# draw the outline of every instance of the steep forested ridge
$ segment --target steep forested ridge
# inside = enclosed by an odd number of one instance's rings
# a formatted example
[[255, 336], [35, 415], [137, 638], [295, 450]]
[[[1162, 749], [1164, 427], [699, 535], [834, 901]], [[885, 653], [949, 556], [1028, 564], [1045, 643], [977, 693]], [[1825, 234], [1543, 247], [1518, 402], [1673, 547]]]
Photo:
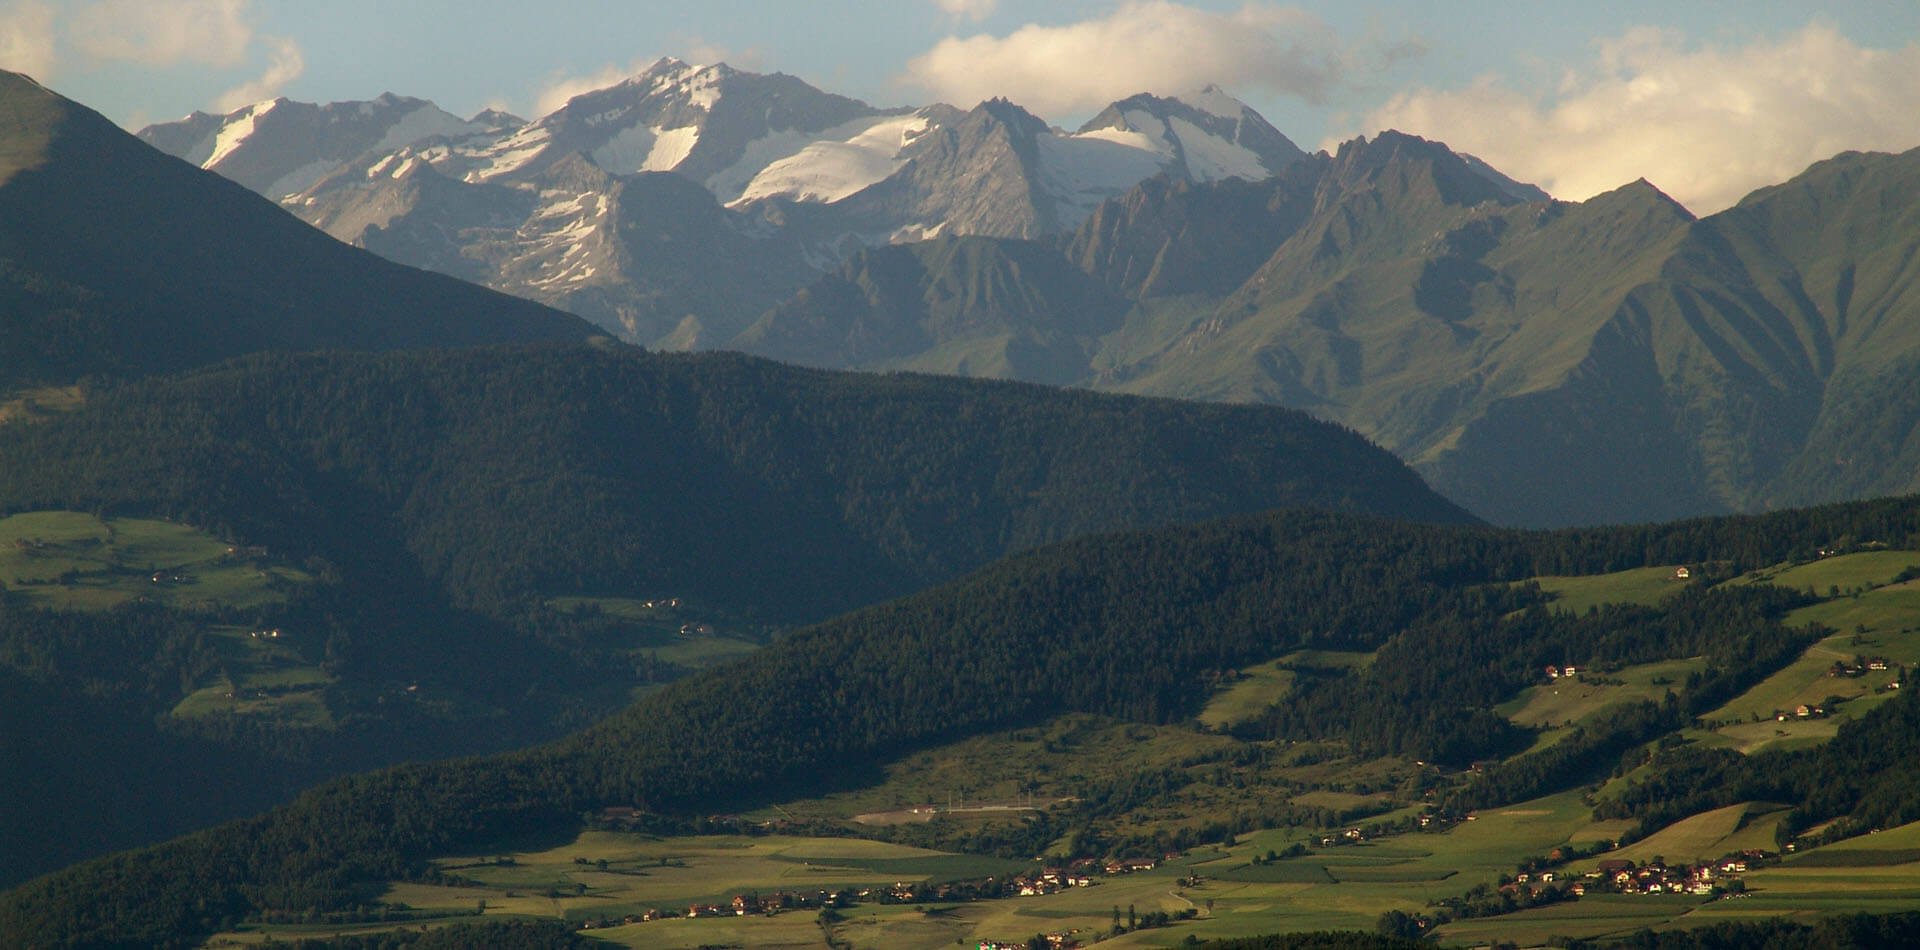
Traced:
[[1466, 520], [1385, 453], [1346, 432], [1288, 411], [1195, 405], [922, 377], [866, 377], [798, 370], [727, 355], [660, 356], [617, 346], [357, 356], [261, 357], [187, 377], [115, 389], [60, 425], [1, 429], [0, 507], [156, 511], [346, 566], [373, 558], [409, 560], [458, 604], [489, 607], [538, 591], [692, 596], [789, 620], [811, 619], [921, 587], [1010, 551], [1080, 534], [1286, 506], [1314, 506], [1444, 522]]
[[[1654, 563], [1724, 559], [1733, 570], [1775, 562], [1844, 539], [1920, 543], [1920, 502], [1911, 499], [1663, 526], [1539, 534], [1408, 525], [1325, 513], [1280, 513], [1149, 533], [1082, 539], [1018, 556], [931, 591], [824, 623], [732, 666], [680, 682], [572, 739], [533, 751], [489, 760], [401, 767], [328, 785], [275, 812], [137, 853], [103, 859], [15, 889], [0, 906], [0, 923], [31, 940], [170, 940], [261, 907], [341, 906], [354, 900], [354, 881], [408, 874], [423, 857], [520, 831], [563, 825], [582, 808], [637, 803], [666, 812], [768, 800], [817, 774], [848, 774], [893, 753], [1054, 712], [1079, 710], [1157, 721], [1190, 715], [1205, 692], [1206, 672], [1304, 645], [1370, 647], [1402, 639], [1427, 640], [1437, 661], [1473, 656], [1458, 640], [1502, 629], [1527, 590], [1489, 597], [1472, 589], [1548, 573], [1586, 573]], [[169, 893], [196, 895], [188, 904], [168, 902]]]

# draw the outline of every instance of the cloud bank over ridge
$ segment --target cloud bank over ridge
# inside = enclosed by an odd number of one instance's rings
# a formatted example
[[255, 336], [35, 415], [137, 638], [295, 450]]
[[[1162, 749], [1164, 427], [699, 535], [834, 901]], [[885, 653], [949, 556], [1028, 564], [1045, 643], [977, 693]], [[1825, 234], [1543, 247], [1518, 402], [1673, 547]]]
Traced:
[[[1482, 158], [1509, 175], [1538, 184], [1558, 198], [1579, 201], [1643, 176], [1698, 215], [1723, 210], [1756, 188], [1786, 180], [1818, 161], [1848, 149], [1900, 151], [1920, 145], [1913, 104], [1920, 101], [1920, 44], [1880, 51], [1855, 44], [1831, 27], [1816, 22], [1783, 38], [1736, 47], [1689, 46], [1677, 32], [1640, 27], [1598, 44], [1593, 61], [1568, 71], [1551, 95], [1530, 95], [1491, 75], [1454, 91], [1418, 88], [1398, 93], [1362, 119], [1355, 133], [1394, 129], [1438, 140]], [[1322, 147], [1336, 146], [1343, 135], [1329, 137]]]

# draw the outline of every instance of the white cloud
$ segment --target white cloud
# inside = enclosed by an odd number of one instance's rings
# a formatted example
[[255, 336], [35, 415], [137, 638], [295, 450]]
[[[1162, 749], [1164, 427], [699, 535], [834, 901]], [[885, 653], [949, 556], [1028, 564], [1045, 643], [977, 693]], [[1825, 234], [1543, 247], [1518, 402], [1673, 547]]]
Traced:
[[1005, 36], [949, 37], [909, 63], [904, 81], [963, 107], [993, 96], [1005, 96], [1037, 112], [1054, 115], [1096, 108], [1138, 92], [1180, 93], [1214, 82], [1234, 91], [1279, 93], [1318, 103], [1339, 83], [1355, 53], [1345, 50], [1330, 27], [1313, 15], [1294, 8], [1253, 1], [1228, 14], [1209, 12], [1166, 0], [1131, 0], [1104, 17], [1060, 26], [1026, 25]]
[[935, 0], [936, 6], [944, 13], [951, 17], [979, 22], [991, 17], [998, 9], [998, 0]]
[[54, 30], [54, 12], [51, 6], [39, 0], [21, 0], [0, 5], [0, 67], [28, 74], [39, 80], [49, 79], [57, 63]]
[[549, 80], [535, 95], [535, 117], [545, 116], [563, 106], [572, 98], [578, 95], [617, 84], [646, 70], [656, 60], [637, 60], [626, 66], [607, 65], [592, 74], [569, 76], [561, 75]]
[[219, 112], [229, 112], [250, 104], [275, 97], [286, 84], [298, 78], [304, 72], [304, 60], [301, 49], [293, 40], [283, 37], [261, 37], [269, 48], [270, 61], [263, 74], [224, 92], [215, 102]]
[[75, 48], [96, 59], [126, 61], [161, 66], [191, 63], [230, 68], [244, 63], [255, 35], [246, 18], [250, 0], [96, 0], [78, 8], [71, 17], [68, 34]]
[[687, 36], [680, 39], [678, 43], [682, 58], [687, 62], [703, 65], [726, 64], [736, 69], [757, 72], [763, 68], [764, 54], [760, 47], [749, 47], [745, 49], [736, 49], [708, 41], [698, 36]]
[[1920, 44], [1882, 51], [1858, 46], [1832, 28], [1816, 22], [1787, 37], [1733, 48], [1688, 48], [1678, 33], [1640, 27], [1598, 45], [1593, 62], [1568, 72], [1553, 95], [1532, 95], [1489, 76], [1458, 90], [1417, 89], [1398, 94], [1360, 123], [1363, 131], [1391, 128], [1436, 139], [1484, 159], [1509, 175], [1538, 184], [1559, 198], [1578, 201], [1643, 176], [1700, 215], [1723, 210], [1754, 189], [1790, 178], [1812, 163], [1845, 150], [1903, 150], [1920, 144], [1913, 103], [1920, 102]]

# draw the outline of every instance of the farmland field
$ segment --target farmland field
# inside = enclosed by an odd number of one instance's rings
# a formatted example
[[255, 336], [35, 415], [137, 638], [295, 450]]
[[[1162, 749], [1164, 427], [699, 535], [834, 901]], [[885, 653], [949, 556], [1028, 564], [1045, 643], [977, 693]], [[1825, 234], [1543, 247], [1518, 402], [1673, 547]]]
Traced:
[[1495, 708], [1517, 724], [1535, 727], [1578, 723], [1616, 704], [1647, 700], [1658, 701], [1667, 691], [1678, 689], [1688, 675], [1704, 668], [1705, 664], [1700, 657], [1631, 666], [1602, 675], [1590, 670], [1576, 677], [1559, 679], [1523, 690], [1518, 696]]
[[[1756, 803], [1741, 803], [1686, 818], [1629, 845], [1606, 853], [1604, 857], [1644, 863], [1658, 857], [1670, 862], [1696, 863], [1715, 859], [1729, 853], [1747, 849], [1774, 850], [1778, 848], [1772, 832], [1786, 813], [1784, 808]], [[1592, 870], [1598, 859], [1573, 863], [1570, 868], [1576, 871]]]
[[[1475, 812], [1465, 821], [1395, 834], [1428, 808], [1426, 795], [1460, 778], [1459, 773], [1399, 757], [1360, 758], [1331, 741], [1248, 742], [1219, 733], [1284, 698], [1301, 678], [1366, 668], [1374, 654], [1301, 651], [1244, 669], [1218, 687], [1197, 721], [1148, 725], [1085, 715], [1065, 715], [903, 756], [833, 793], [772, 806], [741, 817], [750, 822], [825, 822], [891, 841], [770, 835], [672, 838], [594, 830], [559, 848], [442, 860], [445, 883], [395, 883], [384, 899], [430, 926], [483, 913], [609, 923], [584, 932], [614, 945], [642, 947], [746, 946], [932, 948], [1064, 933], [1112, 947], [1168, 947], [1187, 941], [1326, 928], [1372, 930], [1383, 912], [1432, 913], [1436, 902], [1484, 896], [1520, 867], [1566, 845], [1612, 844], [1636, 828], [1633, 820], [1596, 821], [1591, 807], [1647, 773], [1644, 765], [1604, 784]], [[1892, 696], [1880, 680], [1920, 662], [1920, 581], [1889, 583], [1915, 556], [1882, 551], [1775, 569], [1737, 580], [1828, 586], [1789, 620], [1834, 629], [1793, 662], [1681, 734], [1703, 746], [1752, 749], [1822, 742], [1846, 719]], [[1434, 934], [1437, 945], [1542, 944], [1555, 937], [1602, 937], [1749, 917], [1920, 909], [1920, 823], [1803, 852], [1743, 875], [1744, 895], [1589, 895], [1576, 901], [1444, 924]], [[1194, 831], [1209, 817], [1253, 813], [1274, 821], [1239, 835], [1218, 830], [1149, 871], [1098, 877], [1093, 885], [1043, 896], [899, 904], [863, 900], [824, 919], [816, 909], [796, 908], [774, 915], [621, 922], [648, 909], [729, 903], [734, 895], [883, 889], [900, 881], [997, 877], [1040, 865], [957, 853], [970, 842], [1014, 840], [1035, 816], [1056, 810], [1093, 815], [1086, 829], [1049, 827], [1030, 844], [1045, 854], [1076, 853], [1073, 838], [1090, 829], [1111, 840], [1151, 842]], [[1707, 665], [1698, 656], [1607, 670], [1531, 686], [1495, 708], [1513, 722], [1539, 730], [1536, 745], [1549, 746], [1622, 703], [1660, 699]], [[1601, 860], [1692, 862], [1747, 850], [1774, 850], [1785, 807], [1749, 801], [1687, 817], [1626, 846], [1570, 863], [1563, 876], [1592, 871]], [[628, 623], [634, 650], [707, 649], [727, 631], [686, 636], [687, 614], [639, 602], [604, 599], [556, 603], [561, 609], [599, 611]], [[1670, 566], [1584, 579], [1543, 578], [1562, 610], [1609, 602], [1654, 602], [1680, 589]], [[1837, 716], [1780, 721], [1766, 712], [1837, 697]], [[1829, 677], [1832, 663], [1885, 657], [1892, 667], [1873, 676]], [[294, 694], [313, 685], [292, 666], [249, 674]], [[1153, 913], [1193, 915], [1164, 926], [1115, 934], [1116, 921]], [[295, 935], [263, 926], [231, 939]]]
[[[541, 851], [448, 858], [436, 863], [462, 885], [395, 884], [383, 899], [431, 926], [483, 914], [613, 921], [584, 934], [619, 946], [685, 948], [717, 945], [823, 947], [828, 937], [857, 948], [926, 950], [987, 940], [1024, 940], [1038, 933], [1071, 933], [1115, 947], [1164, 947], [1185, 941], [1326, 928], [1370, 930], [1383, 911], [1422, 912], [1431, 900], [1454, 896], [1510, 872], [1521, 859], [1600, 832], [1575, 792], [1476, 813], [1475, 818], [1442, 832], [1410, 834], [1327, 848], [1257, 866], [1254, 855], [1301, 839], [1299, 833], [1275, 829], [1196, 849], [1150, 871], [1096, 878], [1096, 884], [1049, 895], [975, 902], [855, 903], [823, 926], [817, 910], [620, 924], [618, 918], [652, 908], [729, 903], [733, 895], [884, 887], [895, 882], [1003, 874], [1035, 866], [866, 840], [769, 835], [667, 838], [593, 830], [562, 846]], [[1685, 896], [1591, 894], [1583, 899], [1495, 917], [1460, 920], [1437, 929], [1438, 945], [1542, 944], [1554, 936], [1599, 937], [1745, 917], [1920, 908], [1920, 823], [1818, 849], [1745, 875], [1749, 895], [1732, 901]], [[1609, 856], [1645, 859], [1659, 849], [1668, 859], [1755, 846], [1784, 812], [1773, 806], [1741, 805], [1689, 819]], [[363, 929], [286, 925], [223, 934], [211, 946]], [[1195, 919], [1114, 936], [1107, 933], [1124, 915], [1193, 910]]]
[[1861, 588], [1888, 585], [1902, 570], [1920, 565], [1920, 552], [1900, 550], [1878, 550], [1839, 555], [1799, 564], [1777, 566], [1753, 572], [1730, 583], [1766, 583], [1784, 587], [1808, 589], [1823, 597], [1834, 591], [1843, 593]]
[[1675, 578], [1678, 564], [1634, 569], [1601, 575], [1579, 576], [1542, 576], [1534, 578], [1543, 591], [1554, 596], [1549, 605], [1556, 610], [1571, 613], [1584, 613], [1590, 608], [1611, 603], [1655, 605], [1684, 588], [1688, 581]]
[[18, 391], [0, 399], [0, 425], [17, 422], [36, 422], [75, 411], [85, 404], [85, 397], [78, 385], [43, 387]]
[[777, 631], [680, 602], [676, 597], [650, 601], [632, 598], [568, 596], [550, 599], [549, 606], [564, 613], [579, 613], [612, 619], [619, 641], [600, 645], [646, 654], [665, 662], [692, 670], [704, 669], [738, 658], [761, 648]]
[[1258, 717], [1269, 706], [1285, 697], [1292, 686], [1296, 674], [1286, 667], [1288, 659], [1282, 658], [1246, 668], [1241, 671], [1242, 678], [1221, 689], [1211, 698], [1198, 718], [1202, 722], [1214, 728], [1223, 728]]
[[[1822, 579], [1844, 580], [1855, 592], [1795, 610], [1786, 620], [1796, 625], [1819, 624], [1837, 631], [1810, 646], [1800, 658], [1732, 700], [1703, 716], [1731, 746], [1747, 752], [1770, 747], [1788, 748], [1820, 742], [1834, 735], [1842, 721], [1858, 718], [1895, 694], [1887, 687], [1900, 679], [1899, 668], [1920, 665], [1920, 581], [1873, 587], [1865, 578], [1886, 582], [1906, 564], [1911, 552], [1877, 552], [1835, 558], [1782, 572], [1782, 578], [1817, 570]], [[1846, 666], [1860, 665], [1875, 657], [1887, 660], [1888, 670], [1862, 670], [1859, 675], [1829, 676], [1836, 663]], [[1800, 705], [1823, 707], [1832, 718], [1805, 720], [1794, 715]]]
[[247, 608], [283, 602], [290, 590], [312, 582], [312, 577], [298, 568], [268, 560], [264, 554], [235, 549], [233, 545], [191, 526], [149, 519], [99, 518], [83, 512], [46, 511], [17, 514], [0, 520], [0, 581], [36, 605], [63, 609], [102, 610], [143, 598], [175, 606], [217, 605]]

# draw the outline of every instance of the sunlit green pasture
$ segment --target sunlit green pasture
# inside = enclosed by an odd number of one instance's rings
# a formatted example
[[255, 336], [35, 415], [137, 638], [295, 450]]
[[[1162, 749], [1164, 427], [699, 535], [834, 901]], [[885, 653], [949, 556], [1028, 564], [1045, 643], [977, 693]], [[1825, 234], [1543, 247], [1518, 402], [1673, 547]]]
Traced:
[[1590, 669], [1575, 677], [1562, 678], [1530, 687], [1495, 709], [1517, 724], [1534, 727], [1580, 723], [1616, 704], [1649, 700], [1658, 701], [1670, 690], [1678, 692], [1689, 674], [1704, 669], [1705, 663], [1701, 657], [1630, 666], [1603, 675]]
[[1288, 661], [1283, 658], [1249, 667], [1241, 671], [1241, 677], [1223, 687], [1210, 699], [1198, 718], [1200, 722], [1217, 729], [1258, 718], [1268, 707], [1284, 698], [1292, 688], [1296, 674], [1285, 666]]
[[910, 814], [913, 808], [932, 806], [942, 809], [990, 804], [1045, 804], [1054, 799], [1071, 796], [1091, 784], [1112, 781], [1141, 771], [1174, 766], [1192, 757], [1236, 748], [1235, 740], [1180, 727], [1127, 723], [1095, 716], [1071, 715], [1023, 728], [981, 736], [912, 754], [885, 766], [875, 785], [781, 805], [780, 809], [754, 813], [756, 817], [861, 818], [876, 824], [927, 818]]
[[1577, 872], [1592, 870], [1601, 859], [1622, 859], [1642, 863], [1658, 858], [1670, 863], [1696, 863], [1713, 860], [1730, 853], [1748, 849], [1779, 850], [1773, 832], [1787, 812], [1782, 806], [1758, 803], [1741, 803], [1686, 818], [1629, 845], [1606, 853], [1600, 857], [1576, 862], [1568, 867]]
[[[662, 661], [693, 670], [715, 666], [756, 651], [765, 645], [765, 632], [725, 617], [716, 619], [707, 612], [677, 602], [669, 607], [666, 598], [653, 601], [623, 597], [561, 596], [548, 601], [549, 606], [566, 613], [583, 612], [620, 621], [615, 627], [619, 641], [600, 646], [650, 654]], [[701, 632], [682, 633], [686, 626], [705, 626]]]
[[334, 680], [307, 658], [314, 645], [302, 642], [306, 632], [295, 629], [212, 626], [207, 629], [229, 675], [214, 675], [176, 704], [170, 714], [181, 719], [223, 714], [271, 717], [286, 723], [311, 728], [331, 728], [335, 723], [324, 700], [324, 691]]
[[236, 552], [229, 543], [199, 529], [166, 521], [130, 518], [101, 519], [84, 512], [46, 511], [17, 514], [0, 520], [0, 582], [38, 605], [62, 609], [103, 610], [141, 598], [182, 607], [211, 604], [245, 608], [283, 602], [289, 591], [313, 580], [301, 569]]
[[1827, 596], [1831, 593], [1846, 593], [1859, 588], [1884, 586], [1905, 569], [1920, 565], [1920, 552], [1901, 550], [1878, 550], [1839, 555], [1799, 564], [1779, 565], [1750, 573], [1729, 583], [1763, 583], [1792, 588], [1812, 590], [1817, 596]]
[[1533, 579], [1543, 591], [1553, 596], [1548, 605], [1554, 610], [1579, 614], [1604, 604], [1637, 604], [1655, 606], [1686, 586], [1691, 581], [1675, 577], [1679, 564], [1634, 569], [1599, 575], [1577, 576], [1540, 576]]
[[[1920, 580], [1900, 584], [1873, 588], [1805, 607], [1790, 614], [1787, 621], [1796, 625], [1819, 624], [1838, 631], [1814, 643], [1797, 660], [1702, 718], [1711, 723], [1727, 723], [1716, 729], [1731, 745], [1743, 751], [1817, 743], [1833, 736], [1843, 720], [1857, 718], [1897, 694], [1888, 687], [1899, 679], [1898, 669], [1868, 670], [1858, 676], [1830, 676], [1834, 665], [1855, 666], [1873, 658], [1885, 658], [1892, 667], [1920, 667]], [[1890, 563], [1885, 556], [1906, 552], [1877, 552], [1832, 559], [1836, 562], [1870, 558], [1875, 564], [1873, 575], [1885, 581], [1898, 571], [1885, 571]], [[1803, 720], [1795, 715], [1800, 705], [1825, 707], [1832, 718]], [[1805, 567], [1826, 567], [1827, 561]], [[1777, 721], [1785, 713], [1788, 721]]]
[[41, 421], [78, 410], [85, 404], [85, 397], [79, 386], [49, 386], [16, 391], [0, 397], [0, 425], [18, 422], [32, 422]]

